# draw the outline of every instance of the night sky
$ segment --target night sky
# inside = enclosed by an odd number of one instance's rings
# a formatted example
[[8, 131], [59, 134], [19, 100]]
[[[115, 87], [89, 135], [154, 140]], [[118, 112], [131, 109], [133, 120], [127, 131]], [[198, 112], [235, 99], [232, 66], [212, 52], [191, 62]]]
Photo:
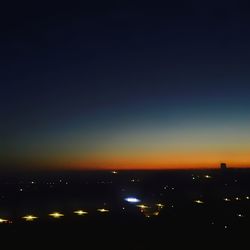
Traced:
[[227, 162], [230, 167], [250, 167], [250, 49], [250, 5], [245, 1], [172, 1], [166, 5], [134, 1], [130, 5], [123, 0], [110, 3], [106, 1], [76, 4], [70, 2], [57, 5], [41, 3], [26, 4], [21, 1], [9, 3], [1, 6], [0, 21], [0, 70], [0, 116], [0, 149], [1, 169], [78, 169], [163, 168], [181, 168], [218, 167], [220, 162]]

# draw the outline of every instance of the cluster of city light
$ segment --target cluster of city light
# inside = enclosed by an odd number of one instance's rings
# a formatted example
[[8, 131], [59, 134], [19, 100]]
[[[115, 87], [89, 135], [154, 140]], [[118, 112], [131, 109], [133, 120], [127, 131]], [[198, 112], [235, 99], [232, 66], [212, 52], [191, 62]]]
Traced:
[[[202, 176], [207, 179], [211, 179], [213, 177], [211, 175], [205, 174], [207, 175]], [[198, 179], [202, 178], [198, 175], [194, 176], [192, 174], [192, 180], [195, 180], [196, 178]]]
[[160, 214], [160, 210], [164, 207], [164, 205], [160, 203], [153, 204], [150, 205], [150, 206], [143, 204], [139, 204], [135, 206], [139, 208], [141, 213], [143, 213], [145, 217], [150, 218], [152, 216], [158, 216]]

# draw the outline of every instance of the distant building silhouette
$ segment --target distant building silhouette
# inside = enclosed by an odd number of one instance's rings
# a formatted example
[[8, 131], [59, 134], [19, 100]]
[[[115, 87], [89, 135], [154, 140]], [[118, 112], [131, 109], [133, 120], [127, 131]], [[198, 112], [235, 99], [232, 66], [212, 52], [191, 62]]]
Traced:
[[227, 164], [225, 163], [221, 163], [220, 166], [221, 171], [222, 170], [226, 170], [227, 168]]

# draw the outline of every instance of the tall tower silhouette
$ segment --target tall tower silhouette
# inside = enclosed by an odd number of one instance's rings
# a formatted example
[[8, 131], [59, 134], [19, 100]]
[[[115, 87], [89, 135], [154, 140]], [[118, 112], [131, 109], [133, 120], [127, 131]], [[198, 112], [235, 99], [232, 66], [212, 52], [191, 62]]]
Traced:
[[220, 166], [221, 170], [223, 170], [227, 169], [227, 164], [225, 163], [221, 163]]

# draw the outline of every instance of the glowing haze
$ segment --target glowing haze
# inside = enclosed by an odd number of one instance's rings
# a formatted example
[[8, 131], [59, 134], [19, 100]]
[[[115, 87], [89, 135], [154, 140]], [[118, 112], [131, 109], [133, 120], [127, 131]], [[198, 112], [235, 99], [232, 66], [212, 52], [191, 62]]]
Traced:
[[204, 114], [192, 115], [186, 110], [182, 115], [164, 120], [163, 121], [151, 114], [151, 120], [133, 117], [131, 121], [126, 121], [126, 119], [118, 118], [119, 122], [115, 119], [112, 121], [97, 121], [93, 124], [83, 125], [73, 129], [69, 128], [60, 128], [60, 124], [57, 125], [59, 129], [54, 128], [50, 130], [27, 131], [18, 139], [19, 147], [13, 156], [16, 161], [36, 166], [52, 166], [58, 168], [79, 169], [83, 168], [92, 169], [138, 169], [187, 168], [218, 167], [220, 162], [226, 161], [232, 167], [247, 167], [249, 162], [250, 139], [248, 122], [250, 118], [248, 114], [239, 114], [232, 112], [219, 118], [215, 113], [208, 114], [204, 109]]
[[183, 8], [173, 3], [167, 7], [143, 6], [84, 6], [43, 6], [35, 11], [35, 16], [29, 14], [34, 12], [32, 5], [27, 9], [20, 5], [21, 11], [14, 13], [10, 5], [6, 7], [6, 13], [3, 17], [9, 24], [3, 28], [1, 43], [2, 90], [0, 95], [1, 127], [0, 156], [2, 169], [149, 169], [190, 168], [209, 168], [218, 167], [220, 162], [227, 162], [230, 167], [250, 167], [250, 95], [248, 61], [250, 36], [247, 31], [250, 23], [249, 16], [243, 5], [203, 3], [194, 0], [191, 6], [184, 1]]

